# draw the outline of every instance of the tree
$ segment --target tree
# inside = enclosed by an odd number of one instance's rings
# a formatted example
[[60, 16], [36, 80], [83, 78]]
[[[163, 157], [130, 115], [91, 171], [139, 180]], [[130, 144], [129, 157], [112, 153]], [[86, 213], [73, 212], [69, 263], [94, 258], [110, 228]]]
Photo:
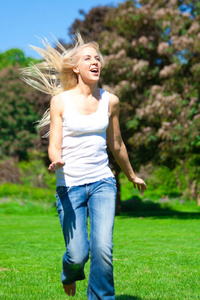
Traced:
[[79, 11], [82, 16], [84, 19], [83, 21], [79, 19], [76, 19], [73, 23], [69, 29], [69, 35], [74, 36], [77, 29], [80, 31], [82, 36], [85, 41], [92, 40], [96, 40], [99, 35], [101, 34], [102, 30], [106, 29], [105, 24], [105, 20], [107, 13], [111, 8], [110, 6], [99, 6], [91, 9], [87, 14], [82, 10]]
[[[128, 1], [115, 8], [109, 9], [102, 21], [101, 34], [95, 37], [99, 43], [105, 58], [106, 66], [102, 72], [102, 87], [118, 95], [120, 99], [121, 112], [120, 117], [120, 124], [123, 137], [126, 142], [127, 147], [132, 164], [137, 171], [141, 165], [151, 161], [157, 164], [163, 164], [173, 169], [178, 164], [186, 159], [191, 153], [195, 154], [195, 159], [199, 160], [200, 136], [199, 138], [200, 122], [199, 85], [200, 67], [199, 63], [200, 53], [200, 39], [199, 10], [200, 6], [198, 1], [180, 1], [174, 0], [162, 1], [153, 0], [149, 1], [138, 1], [142, 6], [136, 5], [135, 1]], [[86, 25], [86, 15], [84, 20], [79, 22], [79, 30], [82, 32]], [[90, 26], [90, 36], [92, 30], [92, 26]], [[114, 165], [116, 172], [118, 166]], [[91, 11], [89, 14], [91, 19]]]
[[39, 119], [49, 103], [49, 100], [47, 96], [26, 85], [19, 77], [19, 66], [15, 65], [14, 67], [9, 67], [0, 71], [0, 126], [1, 130], [0, 141], [0, 158], [7, 156], [16, 157], [20, 159], [26, 159], [29, 149], [35, 147], [40, 150], [41, 146], [41, 142], [36, 131], [36, 121]]
[[[143, 4], [140, 8], [136, 8], [132, 2], [126, 2], [108, 14], [106, 22], [108, 30], [102, 33], [101, 43], [107, 60], [107, 66], [102, 75], [105, 83], [116, 93], [121, 97], [122, 105], [128, 113], [122, 120], [122, 128], [132, 149], [139, 150], [140, 156], [133, 151], [131, 156], [137, 165], [153, 159], [166, 164], [173, 168], [178, 158], [184, 157], [186, 149], [185, 141], [197, 139], [197, 143], [192, 142], [198, 147], [198, 134], [190, 135], [191, 129], [195, 125], [198, 129], [198, 86], [195, 82], [191, 69], [199, 59], [198, 47], [199, 43], [199, 37], [194, 44], [194, 38], [199, 31], [198, 15], [192, 19], [188, 14], [181, 14], [175, 1], [165, 1], [166, 7], [162, 7], [164, 1], [151, 1], [151, 3]], [[184, 124], [189, 129], [184, 131], [184, 139], [180, 131]], [[181, 140], [177, 149], [177, 139]], [[189, 145], [190, 152], [193, 145]]]
[[23, 51], [19, 49], [11, 49], [2, 53], [0, 53], [0, 70], [9, 66], [15, 66], [16, 64], [20, 67], [28, 66], [29, 62], [30, 63], [38, 62], [39, 61], [32, 58], [26, 57], [25, 58]]

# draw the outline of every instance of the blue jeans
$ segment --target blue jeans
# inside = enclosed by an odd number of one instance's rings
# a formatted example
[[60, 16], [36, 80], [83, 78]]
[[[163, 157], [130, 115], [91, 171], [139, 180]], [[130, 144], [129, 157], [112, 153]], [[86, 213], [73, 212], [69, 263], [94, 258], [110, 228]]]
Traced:
[[[114, 177], [109, 177], [96, 182], [79, 186], [63, 187], [57, 187], [57, 207], [66, 245], [66, 251], [63, 256], [63, 270], [61, 276], [61, 280], [63, 284], [70, 284], [76, 281], [85, 279], [84, 266], [88, 259], [90, 254], [90, 272], [87, 293], [88, 299], [92, 300], [101, 299], [111, 300], [115, 299], [112, 256], [113, 242], [113, 230], [115, 213], [116, 193], [116, 182]], [[87, 222], [87, 217], [88, 213], [90, 222], [90, 241], [88, 241]]]

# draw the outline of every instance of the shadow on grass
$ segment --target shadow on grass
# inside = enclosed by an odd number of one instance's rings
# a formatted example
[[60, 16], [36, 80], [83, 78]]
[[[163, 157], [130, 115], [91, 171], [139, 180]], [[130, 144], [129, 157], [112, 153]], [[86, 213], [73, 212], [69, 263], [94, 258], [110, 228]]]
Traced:
[[124, 295], [119, 295], [121, 296], [116, 296], [116, 300], [142, 300], [142, 298], [136, 296]]
[[156, 203], [150, 200], [143, 200], [139, 197], [135, 195], [132, 199], [124, 201], [122, 201], [122, 210], [120, 214], [121, 217], [147, 217], [166, 218], [170, 218], [191, 219], [200, 219], [200, 212], [184, 212], [176, 210], [172, 208], [170, 208], [170, 204], [168, 203]]

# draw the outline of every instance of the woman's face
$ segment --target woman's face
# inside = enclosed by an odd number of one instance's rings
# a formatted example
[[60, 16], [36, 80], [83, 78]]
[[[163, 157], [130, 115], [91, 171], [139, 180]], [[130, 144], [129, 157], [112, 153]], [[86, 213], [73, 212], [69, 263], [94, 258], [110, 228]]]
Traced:
[[73, 68], [73, 71], [79, 76], [81, 76], [84, 81], [87, 81], [91, 83], [94, 83], [98, 81], [100, 76], [101, 66], [100, 58], [98, 52], [92, 47], [85, 47], [80, 51], [79, 55], [79, 59], [77, 63], [77, 66]]

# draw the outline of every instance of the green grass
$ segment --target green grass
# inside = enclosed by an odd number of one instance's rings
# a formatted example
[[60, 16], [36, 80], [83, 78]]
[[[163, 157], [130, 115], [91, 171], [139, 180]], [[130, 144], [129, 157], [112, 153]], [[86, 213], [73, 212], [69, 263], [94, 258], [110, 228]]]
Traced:
[[[176, 214], [155, 215], [147, 218], [141, 210], [140, 216], [134, 217], [126, 212], [121, 216], [117, 216], [115, 221], [114, 242], [114, 269], [116, 296], [116, 300], [147, 299], [155, 300], [160, 299], [200, 299], [200, 247], [200, 236], [199, 221], [197, 211], [192, 216], [188, 209], [185, 213]], [[57, 215], [55, 209], [49, 215], [41, 214], [35, 215], [31, 214], [23, 215], [1, 213], [0, 220], [1, 233], [0, 238], [0, 299], [11, 299], [15, 300], [22, 299], [47, 299], [58, 300], [67, 299], [60, 282], [61, 261], [64, 250], [64, 243]], [[77, 284], [77, 294], [73, 299], [86, 300], [87, 279]], [[85, 269], [88, 279], [89, 267], [88, 262]]]
[[[122, 215], [116, 216], [114, 236], [114, 268], [116, 300], [147, 299], [151, 300], [164, 299], [168, 300], [185, 299], [200, 299], [200, 247], [200, 231], [199, 227], [200, 209], [195, 201], [188, 201], [162, 193], [162, 189], [155, 190], [149, 189], [142, 195], [133, 188], [132, 184], [122, 177]], [[60, 280], [62, 261], [62, 256], [65, 250], [62, 234], [55, 206], [55, 193], [53, 189], [31, 187], [25, 184], [23, 185], [3, 184], [0, 189], [0, 299], [4, 300], [39, 299], [55, 300], [70, 299], [64, 294]], [[73, 298], [77, 300], [86, 300], [87, 281], [89, 272], [89, 261], [85, 268], [87, 279], [77, 284], [77, 295]]]

